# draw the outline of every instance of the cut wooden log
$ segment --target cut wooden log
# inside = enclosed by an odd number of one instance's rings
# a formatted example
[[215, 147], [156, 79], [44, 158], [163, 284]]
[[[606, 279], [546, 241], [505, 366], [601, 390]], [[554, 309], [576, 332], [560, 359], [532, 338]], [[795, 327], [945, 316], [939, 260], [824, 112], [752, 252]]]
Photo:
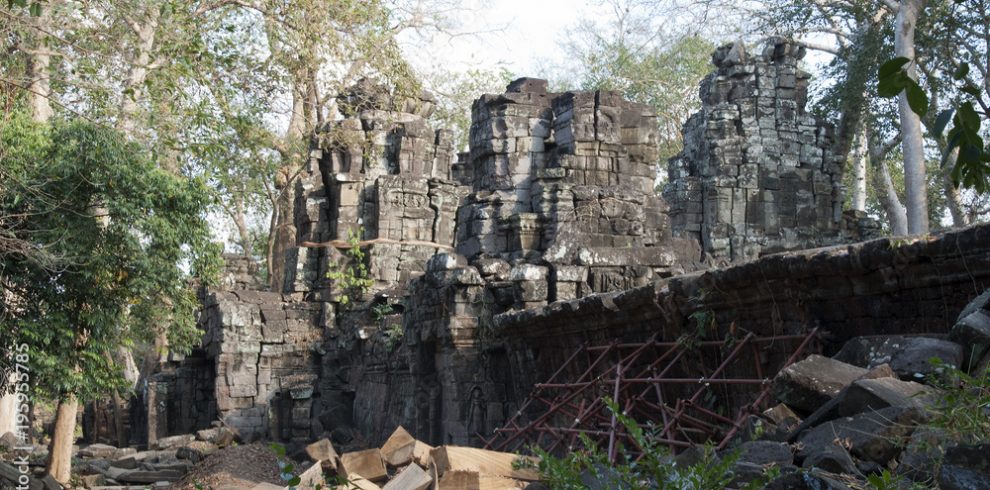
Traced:
[[250, 489], [251, 490], [283, 490], [288, 487], [284, 487], [265, 482], [261, 482]]
[[393, 466], [402, 466], [408, 464], [412, 459], [417, 440], [410, 435], [402, 426], [399, 426], [386, 441], [381, 448], [382, 456], [386, 463]]
[[369, 480], [359, 474], [354, 474], [350, 476], [349, 475], [347, 484], [336, 487], [341, 490], [382, 490], [381, 487]]
[[335, 462], [338, 455], [329, 439], [324, 438], [306, 446], [305, 451], [308, 456], [315, 462], [323, 462], [328, 461]]
[[521, 490], [528, 486], [529, 483], [513, 479], [499, 476], [479, 475], [479, 481], [478, 490]]
[[431, 451], [435, 448], [416, 439], [413, 451], [413, 461], [420, 465], [421, 467], [425, 468], [429, 467], [431, 459]]
[[448, 471], [438, 482], [436, 490], [521, 490], [526, 487], [528, 483], [500, 476], [482, 475], [472, 471]]
[[305, 471], [299, 475], [300, 483], [296, 487], [301, 489], [306, 488], [314, 488], [318, 485], [326, 485], [322, 466], [321, 462], [316, 462]]
[[453, 470], [446, 471], [438, 481], [436, 486], [436, 490], [480, 490], [480, 479], [478, 473], [473, 471], [466, 471]]
[[538, 460], [532, 457], [521, 456], [514, 454], [467, 447], [449, 446], [442, 446], [431, 451], [431, 455], [436, 465], [441, 479], [450, 471], [465, 471], [474, 472], [480, 475], [509, 477], [517, 480], [532, 481], [539, 481], [539, 474], [533, 469], [529, 468], [513, 469], [516, 460], [526, 460], [532, 463], [534, 467]]
[[425, 490], [433, 485], [433, 480], [427, 472], [415, 464], [410, 464], [403, 469], [384, 486], [382, 490]]
[[388, 475], [383, 461], [380, 449], [376, 448], [366, 450], [347, 453], [340, 456], [339, 461], [338, 473], [350, 479], [355, 474], [359, 475], [373, 482], [378, 482], [386, 480]]

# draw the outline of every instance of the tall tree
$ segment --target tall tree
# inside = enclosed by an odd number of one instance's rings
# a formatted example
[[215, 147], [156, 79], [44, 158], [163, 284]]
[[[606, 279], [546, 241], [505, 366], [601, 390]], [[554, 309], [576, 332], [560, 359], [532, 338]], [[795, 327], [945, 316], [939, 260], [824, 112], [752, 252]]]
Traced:
[[[912, 108], [911, 91], [910, 87], [901, 92], [898, 98], [898, 108], [904, 166], [905, 186], [908, 232], [912, 234], [925, 234], [929, 232], [928, 196], [927, 191], [926, 163], [921, 118]], [[915, 32], [921, 14], [925, 7], [926, 0], [899, 0], [894, 29], [894, 48], [896, 56], [909, 59], [906, 70], [908, 77], [917, 80], [915, 41]]]
[[616, 90], [630, 100], [650, 105], [657, 110], [661, 141], [661, 161], [676, 154], [681, 148], [681, 127], [689, 115], [700, 108], [697, 84], [710, 70], [710, 57], [715, 45], [695, 31], [675, 23], [674, 18], [657, 15], [666, 7], [656, 2], [640, 0], [611, 0], [605, 3], [612, 15], [600, 19], [586, 20], [577, 28], [570, 32], [562, 47], [570, 64], [562, 69], [573, 82], [585, 90]]
[[15, 345], [25, 344], [29, 349], [34, 394], [57, 400], [58, 406], [50, 451], [49, 471], [59, 482], [68, 483], [77, 404], [123, 387], [121, 368], [106, 354], [123, 345], [155, 336], [151, 326], [164, 324], [173, 349], [188, 348], [196, 337], [193, 312], [195, 299], [181, 265], [189, 259], [207, 278], [216, 276], [216, 255], [209, 245], [209, 228], [202, 215], [209, 195], [201, 183], [175, 177], [156, 167], [140, 148], [127, 142], [115, 131], [88, 123], [56, 121], [52, 126], [32, 123], [17, 113], [0, 128], [0, 144], [20, 151], [4, 155], [0, 168], [11, 184], [0, 195], [3, 233], [43, 246], [53, 261], [39, 261], [37, 257], [15, 251], [0, 256], [3, 281], [2, 330], [15, 333]]

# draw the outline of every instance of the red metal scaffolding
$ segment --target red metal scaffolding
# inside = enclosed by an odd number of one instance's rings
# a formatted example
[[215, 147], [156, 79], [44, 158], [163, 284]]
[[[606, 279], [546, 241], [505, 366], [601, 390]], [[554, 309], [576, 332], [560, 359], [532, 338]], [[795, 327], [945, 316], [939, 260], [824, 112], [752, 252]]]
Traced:
[[[586, 435], [614, 461], [620, 444], [635, 453], [637, 449], [635, 442], [605, 403], [606, 397], [611, 398], [624, 414], [653, 431], [653, 440], [675, 450], [694, 446], [703, 442], [716, 442], [721, 450], [742, 427], [749, 415], [760, 413], [771, 400], [770, 388], [773, 375], [798, 359], [813, 346], [818, 350], [818, 331], [817, 327], [804, 334], [766, 337], [751, 334], [714, 341], [660, 342], [656, 336], [644, 343], [621, 343], [617, 341], [601, 346], [584, 345], [572, 354], [548, 381], [535, 385], [532, 394], [503, 428], [497, 429], [486, 445], [490, 449], [510, 452], [536, 445], [551, 453], [572, 449], [580, 444], [579, 435]], [[770, 348], [777, 353], [792, 353], [780, 366], [764, 365]], [[744, 373], [751, 377], [726, 377], [730, 373]], [[714, 369], [707, 368], [705, 360], [719, 363]], [[734, 412], [725, 409], [729, 406], [740, 406]], [[581, 373], [576, 379], [566, 380], [574, 373]], [[749, 358], [752, 365], [743, 364]]]

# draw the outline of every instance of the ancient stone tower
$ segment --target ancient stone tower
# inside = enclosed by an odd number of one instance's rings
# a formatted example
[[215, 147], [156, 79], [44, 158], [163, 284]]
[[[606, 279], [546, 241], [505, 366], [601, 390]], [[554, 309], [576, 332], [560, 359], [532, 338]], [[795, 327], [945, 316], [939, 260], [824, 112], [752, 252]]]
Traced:
[[[749, 56], [740, 44], [719, 48], [713, 58], [718, 71], [701, 82], [703, 109], [684, 126], [685, 149], [669, 163], [669, 179], [663, 199], [654, 190], [658, 154], [656, 118], [651, 109], [607, 91], [548, 92], [544, 80], [524, 78], [511, 83], [503, 94], [481, 96], [473, 105], [469, 153], [456, 156], [450, 133], [429, 127], [432, 98], [400, 96], [365, 82], [338, 99], [344, 118], [324, 127], [294, 187], [296, 243], [286, 254], [286, 280], [273, 291], [253, 291], [248, 280], [232, 280], [230, 290], [207, 291], [204, 296], [204, 347], [151, 379], [145, 402], [149, 438], [201, 428], [218, 418], [250, 437], [303, 441], [328, 433], [342, 439], [353, 430], [378, 441], [399, 424], [429, 443], [477, 443], [505, 420], [563, 350], [595, 335], [640, 336], [649, 328], [623, 329], [616, 325], [636, 316], [619, 310], [614, 298], [656, 309], [653, 286], [659, 280], [705, 267], [713, 261], [749, 260], [769, 251], [796, 249], [848, 240], [853, 231], [840, 214], [841, 176], [829, 127], [804, 112], [808, 76], [796, 67], [802, 50], [784, 42], [772, 42], [761, 55]], [[360, 275], [362, 287], [343, 287], [340, 270]], [[547, 331], [526, 331], [526, 338], [540, 341], [520, 343], [519, 329], [530, 323]], [[571, 332], [552, 318], [581, 327]]]
[[834, 153], [833, 126], [805, 112], [809, 74], [797, 67], [805, 48], [782, 42], [772, 42], [759, 54], [749, 54], [741, 43], [721, 47], [712, 55], [717, 71], [702, 80], [700, 92], [703, 108], [689, 119], [683, 128], [684, 150], [669, 162], [669, 182], [663, 196], [670, 206], [670, 218], [676, 234], [698, 238], [707, 256], [734, 260], [753, 259], [763, 253], [804, 248], [838, 242], [842, 215], [842, 163]]

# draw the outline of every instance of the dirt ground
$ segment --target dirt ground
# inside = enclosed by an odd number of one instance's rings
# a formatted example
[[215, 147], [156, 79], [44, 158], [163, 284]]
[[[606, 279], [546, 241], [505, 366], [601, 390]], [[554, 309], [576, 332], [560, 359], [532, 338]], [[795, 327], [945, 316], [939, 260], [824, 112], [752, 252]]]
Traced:
[[279, 485], [285, 484], [280, 480], [276, 456], [267, 445], [259, 443], [239, 445], [222, 449], [208, 456], [200, 462], [181, 480], [170, 487], [171, 489], [186, 490], [196, 490], [198, 485], [205, 490], [220, 490], [249, 489], [259, 483], [266, 482]]

